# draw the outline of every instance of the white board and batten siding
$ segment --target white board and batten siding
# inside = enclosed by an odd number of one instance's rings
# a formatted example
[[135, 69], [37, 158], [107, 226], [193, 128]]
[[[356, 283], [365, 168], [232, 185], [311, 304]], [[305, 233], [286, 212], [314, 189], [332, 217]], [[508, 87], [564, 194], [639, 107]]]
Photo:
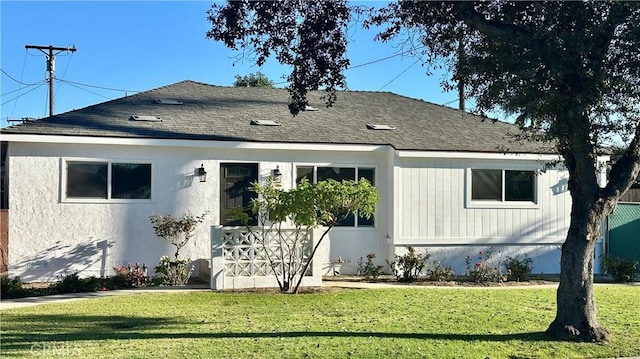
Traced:
[[474, 256], [492, 246], [504, 255], [527, 254], [534, 259], [534, 272], [553, 273], [559, 271], [559, 249], [566, 236], [570, 220], [571, 197], [566, 188], [568, 173], [561, 169], [550, 169], [536, 175], [536, 203], [522, 206], [484, 205], [472, 205], [470, 201], [470, 170], [476, 168], [509, 169], [543, 169], [543, 163], [538, 161], [512, 160], [495, 160], [448, 158], [399, 158], [396, 163], [395, 224], [394, 243], [397, 253], [403, 253], [409, 245], [429, 252], [444, 264], [452, 266], [460, 274], [465, 271], [464, 260], [466, 255]]

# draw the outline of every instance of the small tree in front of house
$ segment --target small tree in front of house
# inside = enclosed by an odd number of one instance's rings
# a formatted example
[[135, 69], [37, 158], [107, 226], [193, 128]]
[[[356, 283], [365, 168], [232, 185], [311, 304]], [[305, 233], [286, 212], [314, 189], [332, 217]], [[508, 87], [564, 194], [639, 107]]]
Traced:
[[[276, 276], [280, 291], [284, 293], [297, 293], [304, 277], [320, 245], [332, 228], [351, 215], [369, 218], [374, 214], [376, 205], [379, 199], [377, 189], [366, 180], [354, 181], [347, 180], [340, 182], [330, 179], [313, 184], [305, 179], [296, 187], [285, 192], [273, 178], [268, 178], [265, 184], [254, 183], [250, 189], [259, 195], [251, 204], [251, 210], [258, 220], [258, 226], [248, 228], [262, 246], [267, 260], [272, 271]], [[314, 243], [309, 243], [310, 233], [318, 227], [323, 227], [322, 236]], [[248, 216], [241, 210], [236, 210], [235, 215], [248, 224]]]
[[155, 267], [155, 272], [159, 274], [162, 278], [163, 284], [170, 285], [182, 285], [186, 284], [193, 270], [193, 266], [189, 265], [191, 258], [179, 259], [179, 252], [191, 239], [195, 232], [197, 225], [203, 222], [208, 210], [199, 216], [195, 216], [188, 212], [179, 217], [174, 217], [170, 215], [156, 215], [150, 216], [150, 220], [153, 226], [154, 232], [157, 236], [165, 240], [175, 247], [174, 259], [171, 259], [167, 256], [161, 256], [159, 265]]

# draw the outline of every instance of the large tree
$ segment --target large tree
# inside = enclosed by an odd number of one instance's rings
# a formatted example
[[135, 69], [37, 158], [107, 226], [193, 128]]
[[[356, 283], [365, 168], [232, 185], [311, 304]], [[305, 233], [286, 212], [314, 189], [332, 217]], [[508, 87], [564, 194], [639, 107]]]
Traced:
[[[206, 36], [224, 42], [229, 48], [250, 50], [260, 65], [273, 53], [280, 62], [292, 66], [289, 89], [292, 96], [292, 114], [304, 107], [308, 90], [324, 89], [328, 92], [327, 104], [334, 102], [336, 90], [347, 88], [343, 72], [350, 64], [346, 57], [347, 29], [353, 18], [369, 11], [365, 26], [380, 25], [386, 28], [377, 36], [382, 42], [398, 36], [425, 53], [429, 66], [445, 66], [451, 75], [444, 88], [452, 89], [462, 82], [467, 95], [475, 99], [478, 112], [500, 109], [518, 115], [517, 123], [532, 140], [549, 141], [562, 156], [569, 175], [568, 187], [572, 197], [571, 222], [562, 250], [560, 283], [557, 293], [557, 314], [546, 333], [564, 340], [604, 341], [610, 339], [607, 331], [599, 325], [593, 291], [593, 254], [601, 223], [636, 178], [640, 167], [640, 3], [593, 1], [559, 2], [508, 2], [504, 1], [454, 2], [396, 1], [379, 10], [350, 7], [345, 0], [309, 2], [301, 0], [284, 0], [276, 2], [234, 1], [224, 5], [214, 4], [208, 14], [213, 27]], [[599, 152], [614, 139], [625, 143], [625, 151], [610, 167], [607, 186], [600, 187], [597, 177]]]
[[260, 72], [256, 72], [245, 76], [235, 75], [235, 80], [232, 86], [239, 87], [255, 87], [274, 88], [274, 81], [269, 79], [267, 76]]

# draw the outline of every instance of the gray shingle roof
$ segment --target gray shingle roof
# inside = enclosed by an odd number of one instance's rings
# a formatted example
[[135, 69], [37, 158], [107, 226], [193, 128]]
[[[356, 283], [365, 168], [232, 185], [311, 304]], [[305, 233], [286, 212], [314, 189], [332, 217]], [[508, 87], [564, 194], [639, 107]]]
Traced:
[[[1, 129], [3, 134], [23, 134], [79, 136], [236, 141], [301, 143], [390, 145], [399, 150], [486, 152], [551, 153], [553, 149], [539, 144], [514, 142], [512, 138], [518, 131], [516, 126], [473, 115], [454, 109], [386, 92], [366, 92], [352, 91], [340, 92], [334, 107], [326, 108], [321, 98], [322, 92], [310, 93], [309, 103], [319, 111], [305, 111], [292, 118], [287, 107], [289, 96], [285, 89], [277, 89], [215, 86], [189, 81], [183, 81], [178, 83], [31, 122]], [[272, 120], [280, 122], [281, 126], [258, 126], [249, 124], [253, 120]], [[132, 115], [162, 117], [162, 122], [131, 120]], [[367, 130], [367, 124], [381, 124], [393, 126], [395, 130]], [[180, 100], [183, 105], [157, 104], [156, 99]]]

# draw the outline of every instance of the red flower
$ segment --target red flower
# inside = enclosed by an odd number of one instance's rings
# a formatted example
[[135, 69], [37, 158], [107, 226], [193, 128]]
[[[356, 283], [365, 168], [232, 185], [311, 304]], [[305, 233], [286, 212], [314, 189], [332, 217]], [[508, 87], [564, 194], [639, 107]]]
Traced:
[[478, 262], [477, 264], [476, 262], [476, 267], [482, 268], [483, 264], [482, 262]]
[[483, 252], [481, 251], [480, 250], [479, 255], [482, 256]]

